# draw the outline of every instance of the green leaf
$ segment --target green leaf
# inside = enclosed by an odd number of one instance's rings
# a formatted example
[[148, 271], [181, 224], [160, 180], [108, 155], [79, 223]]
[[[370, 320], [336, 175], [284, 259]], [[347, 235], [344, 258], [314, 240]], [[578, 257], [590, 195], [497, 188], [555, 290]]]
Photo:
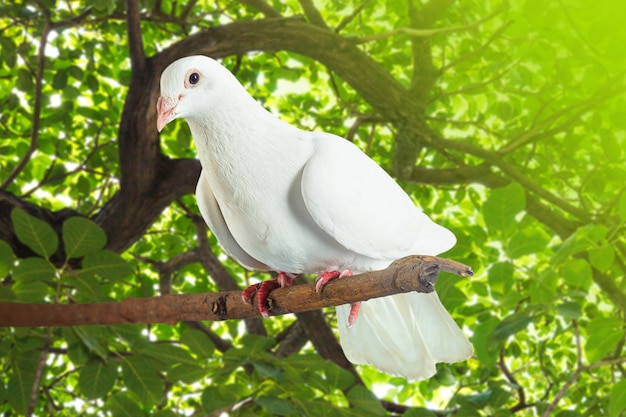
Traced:
[[106, 362], [99, 359], [92, 359], [81, 369], [78, 381], [78, 387], [83, 394], [89, 399], [104, 398], [113, 387], [117, 376], [117, 367], [113, 361]]
[[254, 399], [255, 403], [260, 405], [273, 415], [277, 415], [279, 416], [291, 414], [296, 411], [292, 406], [289, 401], [278, 397], [262, 396]]
[[500, 263], [495, 263], [488, 269], [487, 275], [489, 286], [492, 290], [504, 294], [509, 291], [513, 284], [514, 264], [507, 262], [502, 262]]
[[562, 410], [555, 416], [558, 417], [583, 417], [583, 413], [582, 415], [580, 412], [573, 410]]
[[507, 252], [510, 257], [514, 259], [526, 255], [535, 254], [546, 249], [549, 239], [549, 238], [545, 233], [538, 229], [532, 228], [526, 228], [515, 233], [512, 237], [507, 246]]
[[30, 398], [36, 376], [37, 367], [40, 360], [40, 353], [36, 351], [30, 351], [22, 354], [14, 360], [11, 366], [8, 381], [7, 392], [9, 405], [19, 414], [26, 414], [30, 403]]
[[15, 207], [11, 212], [11, 217], [15, 232], [19, 240], [39, 255], [48, 258], [55, 252], [58, 246], [58, 236], [49, 224], [27, 213], [23, 210]]
[[182, 333], [181, 340], [180, 338], [181, 343], [189, 347], [191, 351], [197, 355], [201, 358], [207, 358], [212, 356], [214, 352], [215, 347], [212, 341], [208, 338], [206, 334], [198, 330], [189, 329], [185, 329]]
[[14, 293], [9, 286], [1, 286], [0, 284], [0, 302], [14, 302], [16, 301], [16, 297]]
[[619, 202], [618, 208], [619, 212], [619, 215], [622, 222], [626, 222], [626, 192], [623, 192], [620, 197]]
[[64, 88], [67, 84], [67, 70], [65, 69], [60, 69], [54, 74], [52, 85], [54, 89], [58, 89], [59, 90]]
[[552, 269], [553, 268], [545, 268], [537, 277], [532, 280], [529, 291], [532, 304], [539, 304], [550, 305], [553, 301], [556, 295], [556, 291], [558, 282], [558, 278]]
[[137, 395], [140, 401], [146, 408], [150, 408], [157, 404], [162, 396], [164, 387], [163, 383], [157, 374], [155, 369], [150, 362], [140, 356], [133, 356], [124, 358], [122, 362], [122, 368], [125, 386]]
[[114, 252], [106, 250], [102, 250], [94, 253], [87, 254], [83, 259], [83, 266], [79, 273], [82, 277], [99, 277], [112, 282], [116, 282], [125, 278], [131, 275], [133, 271], [129, 264], [118, 254]]
[[491, 317], [474, 327], [474, 333], [471, 338], [472, 344], [474, 347], [477, 358], [486, 368], [490, 368], [496, 364], [499, 347], [499, 343], [494, 343], [490, 336], [494, 333], [493, 332], [500, 322], [496, 317]]
[[582, 311], [580, 306], [578, 303], [571, 301], [559, 304], [556, 308], [557, 313], [563, 317], [567, 319], [575, 320], [582, 316]]
[[495, 410], [502, 408], [513, 394], [501, 388], [494, 386], [478, 394], [470, 395], [465, 398], [478, 409], [482, 409], [488, 406]]
[[12, 269], [15, 258], [15, 256], [11, 247], [9, 244], [2, 240], [0, 240], [0, 278], [5, 277]]
[[197, 364], [193, 365], [184, 363], [174, 365], [167, 373], [167, 377], [168, 381], [172, 382], [176, 382], [181, 381], [186, 384], [191, 384], [195, 382], [200, 381], [206, 378], [207, 374], [207, 370], [203, 367]]
[[355, 385], [348, 393], [346, 397], [350, 403], [361, 416], [386, 416], [387, 414], [385, 410], [380, 403], [380, 400], [374, 396], [372, 392], [362, 385]]
[[174, 345], [161, 343], [157, 344], [153, 343], [144, 343], [135, 347], [135, 352], [155, 359], [159, 362], [167, 367], [169, 367], [175, 364], [184, 363], [196, 366], [197, 362], [185, 349]]
[[402, 417], [437, 417], [437, 414], [432, 411], [425, 408], [411, 408], [402, 414]]
[[566, 239], [561, 245], [552, 259], [553, 265], [558, 265], [567, 261], [569, 257], [594, 247], [607, 236], [608, 230], [605, 226], [593, 224], [588, 224], [577, 229], [576, 232]]
[[33, 78], [30, 72], [22, 68], [20, 68], [17, 73], [16, 87], [20, 90], [27, 93], [31, 93], [34, 86], [33, 82]]
[[517, 183], [512, 183], [504, 187], [494, 189], [489, 193], [488, 197], [483, 206], [483, 215], [488, 228], [493, 233], [503, 233], [507, 234], [517, 223], [515, 218], [525, 207], [525, 195], [523, 187]]
[[[99, 84], [98, 80], [93, 74], [89, 73], [88, 73], [85, 79], [85, 84], [90, 91], [95, 92], [99, 89]], [[112, 4], [116, 3], [113, 1], [111, 1]]]
[[273, 363], [266, 361], [256, 361], [258, 362], [253, 362], [253, 366], [256, 371], [262, 378], [275, 380], [278, 381], [284, 381], [285, 379], [283, 371], [281, 368]]
[[338, 366], [333, 362], [325, 362], [324, 373], [327, 385], [330, 387], [334, 387], [338, 389], [346, 389], [351, 386], [354, 382], [355, 378], [353, 374], [346, 370]]
[[113, 417], [136, 417], [145, 416], [145, 414], [134, 399], [130, 398], [129, 393], [117, 392], [106, 401], [106, 408], [110, 411]]
[[15, 268], [13, 272], [13, 276], [16, 281], [23, 283], [54, 279], [56, 272], [54, 266], [44, 259], [36, 257], [29, 257], [19, 261], [19, 263]]
[[613, 263], [615, 258], [615, 251], [610, 245], [606, 244], [589, 250], [589, 259], [592, 266], [599, 270], [603, 272], [607, 271]]
[[67, 258], [77, 258], [98, 251], [104, 247], [106, 243], [106, 234], [96, 223], [86, 218], [76, 216], [68, 218], [63, 224], [62, 231], [62, 236], [65, 248]]
[[502, 341], [516, 333], [525, 329], [532, 320], [532, 316], [528, 313], [520, 312], [518, 313], [514, 313], [508, 316], [498, 324], [491, 335], [492, 339], [496, 341]]
[[593, 281], [592, 274], [592, 269], [590, 265], [586, 260], [577, 258], [572, 258], [565, 263], [561, 269], [561, 274], [564, 281], [570, 285], [581, 289], [585, 291], [589, 289]]
[[97, 331], [100, 330], [91, 326], [73, 326], [72, 329], [74, 333], [82, 343], [86, 347], [88, 351], [94, 353], [100, 357], [104, 361], [106, 361], [108, 357], [107, 351], [102, 345], [99, 341], [101, 334]]
[[18, 282], [14, 284], [12, 290], [18, 300], [24, 302], [42, 302], [48, 294], [49, 288], [46, 284], [38, 281], [33, 282]]
[[623, 414], [626, 409], [626, 380], [621, 380], [614, 384], [611, 390], [609, 401], [608, 411], [610, 417], [618, 417]]
[[9, 68], [13, 67], [15, 64], [17, 47], [14, 40], [8, 37], [4, 36], [0, 36], [0, 59], [6, 63]]
[[237, 394], [233, 390], [227, 389], [220, 389], [219, 387], [209, 386], [203, 390], [201, 398], [203, 410], [209, 413], [220, 409], [227, 406], [232, 405], [238, 401]]
[[150, 416], [152, 417], [179, 417], [180, 415], [179, 413], [175, 412], [170, 409], [165, 409], [157, 411]]
[[64, 278], [64, 283], [73, 286], [76, 290], [74, 297], [77, 301], [86, 303], [91, 302], [99, 302], [107, 300], [109, 298], [103, 292], [101, 284], [91, 277], [87, 277], [80, 275], [76, 276], [72, 276]]
[[622, 339], [625, 333], [624, 328], [624, 323], [617, 317], [600, 317], [591, 321], [587, 326], [587, 330], [589, 335], [584, 348], [587, 359], [590, 364], [600, 361], [606, 356], [614, 351], [617, 345]]

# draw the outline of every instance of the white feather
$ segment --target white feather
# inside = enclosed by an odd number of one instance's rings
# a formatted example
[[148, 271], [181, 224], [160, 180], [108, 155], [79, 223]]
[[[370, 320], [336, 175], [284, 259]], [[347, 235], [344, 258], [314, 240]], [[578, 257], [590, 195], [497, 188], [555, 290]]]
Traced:
[[348, 328], [349, 305], [338, 306], [336, 310], [341, 342], [346, 357], [353, 363], [372, 364], [382, 371], [415, 380], [419, 380], [431, 377], [435, 372], [435, 362], [456, 362], [465, 360], [472, 355], [473, 349], [470, 343], [442, 305], [436, 293], [429, 294], [407, 293], [362, 302], [357, 320], [352, 327]]
[[[197, 196], [201, 213], [225, 250], [245, 267], [297, 273], [320, 273], [325, 271], [350, 269], [359, 272], [385, 268], [395, 259], [412, 254], [437, 254], [454, 246], [455, 238], [451, 232], [433, 222], [413, 205], [412, 201], [388, 175], [354, 145], [334, 135], [302, 131], [281, 121], [262, 108], [227, 70], [210, 58], [195, 56], [177, 60], [165, 70], [161, 79], [160, 126], [177, 117], [186, 118], [194, 137], [203, 169], [197, 189]], [[347, 329], [348, 306], [339, 306], [337, 312], [342, 346], [348, 358], [355, 363], [369, 363], [385, 371], [414, 379], [424, 379], [434, 374], [436, 362], [463, 361], [472, 355], [472, 347], [440, 302], [436, 294], [410, 293], [363, 302], [354, 327]], [[189, 85], [187, 76], [191, 73], [199, 74], [199, 82]]]

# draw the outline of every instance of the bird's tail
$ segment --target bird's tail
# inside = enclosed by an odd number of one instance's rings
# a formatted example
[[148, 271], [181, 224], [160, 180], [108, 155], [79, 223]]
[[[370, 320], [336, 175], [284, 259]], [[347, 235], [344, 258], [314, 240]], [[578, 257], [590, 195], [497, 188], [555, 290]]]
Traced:
[[444, 307], [435, 292], [428, 294], [412, 292], [365, 301], [361, 305], [357, 319], [352, 327], [348, 328], [349, 305], [337, 306], [337, 315], [342, 347], [347, 358], [353, 363], [370, 364], [387, 373], [400, 375], [413, 380], [419, 380], [429, 378], [436, 373], [435, 362], [456, 362], [468, 359], [473, 353], [473, 347]]

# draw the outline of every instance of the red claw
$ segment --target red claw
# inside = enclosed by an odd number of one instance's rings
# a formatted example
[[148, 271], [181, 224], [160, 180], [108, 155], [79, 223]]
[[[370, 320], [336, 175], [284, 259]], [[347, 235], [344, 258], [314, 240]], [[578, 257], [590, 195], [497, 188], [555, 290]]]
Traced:
[[[335, 279], [353, 275], [353, 273], [349, 268], [341, 272], [337, 270], [329, 271], [322, 273], [318, 278], [316, 285], [316, 292], [320, 292], [321, 289], [330, 281]], [[348, 326], [352, 327], [358, 317], [358, 313], [360, 308], [361, 302], [351, 303], [351, 309], [348, 318]]]
[[359, 302], [351, 303], [351, 309], [348, 318], [348, 328], [351, 328], [354, 324], [355, 323], [358, 316], [359, 311], [361, 303], [360, 300]]
[[353, 273], [349, 268], [341, 272], [337, 270], [329, 271], [322, 273], [318, 278], [316, 285], [316, 292], [320, 292], [323, 286], [324, 286], [330, 281], [335, 279], [353, 275]]
[[254, 293], [256, 293], [257, 299], [257, 303], [260, 314], [265, 318], [269, 318], [269, 307], [267, 301], [268, 296], [271, 291], [276, 288], [281, 287], [291, 286], [293, 280], [296, 276], [296, 274], [290, 274], [281, 271], [276, 278], [266, 281], [251, 285], [242, 292], [242, 298], [245, 303], [249, 304], [253, 304], [253, 299]]

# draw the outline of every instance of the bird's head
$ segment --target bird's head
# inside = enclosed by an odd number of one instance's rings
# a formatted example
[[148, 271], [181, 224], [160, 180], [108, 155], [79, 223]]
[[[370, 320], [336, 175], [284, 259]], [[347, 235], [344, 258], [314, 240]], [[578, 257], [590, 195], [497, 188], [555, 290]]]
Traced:
[[188, 120], [202, 115], [202, 110], [206, 111], [207, 101], [210, 97], [215, 95], [215, 89], [222, 88], [223, 81], [233, 78], [229, 71], [222, 66], [217, 61], [205, 56], [189, 56], [178, 60], [169, 65], [162, 74], [160, 82], [161, 94], [157, 103], [157, 128], [159, 133], [166, 124], [177, 118], [182, 117]]

